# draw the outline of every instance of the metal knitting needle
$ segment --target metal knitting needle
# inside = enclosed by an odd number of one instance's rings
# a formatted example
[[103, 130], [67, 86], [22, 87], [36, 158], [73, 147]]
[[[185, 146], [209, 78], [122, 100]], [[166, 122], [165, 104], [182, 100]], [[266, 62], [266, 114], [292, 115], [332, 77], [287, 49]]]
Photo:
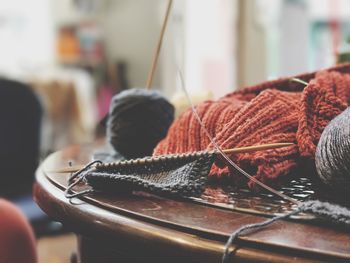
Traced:
[[[229, 154], [236, 154], [247, 153], [257, 151], [258, 151], [281, 148], [291, 146], [296, 144], [293, 143], [273, 143], [269, 144], [265, 144], [252, 146], [241, 147], [223, 150], [224, 153]], [[71, 166], [62, 168], [52, 171], [48, 171], [48, 173], [71, 173], [76, 172], [84, 168], [86, 166], [84, 165], [78, 165], [76, 166]], [[214, 150], [214, 153], [219, 154], [221, 154], [219, 152]]]

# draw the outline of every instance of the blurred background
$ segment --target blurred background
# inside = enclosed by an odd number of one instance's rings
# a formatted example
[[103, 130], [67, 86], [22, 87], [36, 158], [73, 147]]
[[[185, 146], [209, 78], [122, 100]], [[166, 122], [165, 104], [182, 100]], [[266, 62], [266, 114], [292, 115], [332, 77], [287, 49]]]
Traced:
[[[2, 77], [21, 81], [30, 85], [39, 96], [45, 109], [41, 148], [43, 154], [62, 148], [65, 144], [88, 142], [94, 137], [96, 125], [106, 114], [111, 96], [119, 91], [132, 87], [144, 87], [166, 7], [166, 0], [18, 0], [6, 1], [2, 0], [0, 6], [0, 73]], [[161, 55], [161, 59], [153, 85], [171, 98], [179, 91], [176, 76], [178, 66], [184, 73], [187, 87], [191, 93], [202, 93], [217, 98], [240, 87], [279, 77], [327, 67], [335, 63], [335, 52], [345, 51], [349, 47], [350, 33], [350, 2], [344, 0], [191, 0], [176, 0], [174, 4]]]
[[[0, 79], [12, 81], [0, 85], [0, 96], [2, 108], [0, 141], [3, 159], [10, 163], [19, 156], [13, 149], [16, 134], [10, 128], [29, 131], [29, 125], [22, 127], [17, 123], [23, 123], [15, 114], [25, 100], [19, 100], [20, 95], [6, 95], [2, 86], [8, 87], [21, 85], [34, 94], [39, 106], [26, 106], [25, 114], [29, 114], [38, 124], [32, 130], [31, 136], [25, 139], [36, 144], [27, 147], [19, 146], [22, 152], [28, 150], [33, 159], [25, 173], [33, 173], [38, 162], [37, 156], [42, 159], [52, 152], [72, 143], [89, 143], [103, 133], [103, 119], [108, 111], [112, 96], [125, 89], [145, 86], [165, 11], [167, 1], [159, 0], [0, 0]], [[333, 65], [339, 60], [346, 61], [350, 56], [350, 1], [342, 0], [175, 0], [164, 41], [159, 63], [153, 85], [177, 105], [184, 103], [177, 78], [178, 67], [183, 71], [187, 88], [196, 101], [208, 98], [216, 98], [242, 87], [271, 79], [315, 70]], [[68, 262], [74, 247], [73, 237], [68, 234], [67, 241], [62, 241], [60, 236], [49, 242], [44, 242], [58, 226], [50, 222], [50, 227], [43, 230], [40, 219], [36, 226], [39, 242], [41, 262]], [[5, 188], [11, 192], [0, 195], [11, 199], [24, 210], [35, 227], [35, 206], [30, 200], [22, 198], [24, 192], [18, 192], [17, 185], [9, 183]], [[57, 256], [50, 248], [65, 254]], [[72, 249], [61, 249], [64, 243]]]

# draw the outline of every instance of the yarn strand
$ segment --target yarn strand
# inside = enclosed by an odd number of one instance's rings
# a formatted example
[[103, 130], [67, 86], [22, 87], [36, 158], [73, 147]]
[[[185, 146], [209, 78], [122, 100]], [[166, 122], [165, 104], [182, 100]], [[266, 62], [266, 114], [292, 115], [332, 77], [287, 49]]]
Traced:
[[293, 212], [286, 214], [277, 216], [262, 222], [251, 224], [245, 225], [241, 227], [232, 233], [227, 241], [225, 245], [224, 253], [222, 259], [222, 263], [226, 263], [229, 262], [230, 251], [229, 251], [231, 244], [233, 244], [237, 239], [240, 235], [244, 235], [252, 233], [261, 229], [271, 224], [276, 221], [283, 219], [288, 218], [293, 215], [300, 213], [299, 209], [294, 211]]
[[332, 223], [340, 224], [340, 225], [350, 227], [350, 209], [337, 205], [326, 202], [322, 202], [317, 200], [310, 200], [299, 204], [296, 210], [284, 215], [279, 215], [259, 223], [245, 225], [241, 227], [232, 233], [229, 238], [225, 245], [224, 252], [222, 259], [222, 263], [228, 263], [230, 255], [230, 247], [241, 235], [245, 235], [253, 233], [260, 230], [265, 227], [279, 220], [284, 219], [290, 218], [292, 216], [303, 212], [313, 214], [322, 218], [322, 219]]

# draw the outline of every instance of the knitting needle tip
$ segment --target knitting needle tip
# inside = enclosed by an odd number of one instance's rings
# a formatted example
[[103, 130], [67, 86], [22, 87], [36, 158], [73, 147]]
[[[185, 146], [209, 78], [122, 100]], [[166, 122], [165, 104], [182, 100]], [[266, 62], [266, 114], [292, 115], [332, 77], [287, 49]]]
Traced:
[[284, 142], [282, 143], [274, 143], [258, 145], [243, 147], [236, 148], [223, 150], [223, 152], [227, 154], [238, 153], [246, 153], [255, 151], [259, 151], [273, 149], [281, 148], [294, 145], [296, 144], [292, 143]]

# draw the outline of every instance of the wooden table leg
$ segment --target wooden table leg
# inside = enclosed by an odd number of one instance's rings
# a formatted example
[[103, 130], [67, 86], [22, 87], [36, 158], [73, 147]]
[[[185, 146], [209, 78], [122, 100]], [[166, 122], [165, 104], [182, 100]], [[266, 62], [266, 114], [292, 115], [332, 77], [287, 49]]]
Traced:
[[115, 247], [109, 242], [101, 240], [95, 240], [95, 239], [80, 235], [77, 235], [78, 245], [78, 262], [81, 263], [100, 263], [98, 262], [111, 263], [125, 262], [132, 263], [139, 263], [142, 261], [134, 257], [137, 256], [137, 253], [130, 252], [126, 253], [127, 252], [122, 252], [116, 247]]

